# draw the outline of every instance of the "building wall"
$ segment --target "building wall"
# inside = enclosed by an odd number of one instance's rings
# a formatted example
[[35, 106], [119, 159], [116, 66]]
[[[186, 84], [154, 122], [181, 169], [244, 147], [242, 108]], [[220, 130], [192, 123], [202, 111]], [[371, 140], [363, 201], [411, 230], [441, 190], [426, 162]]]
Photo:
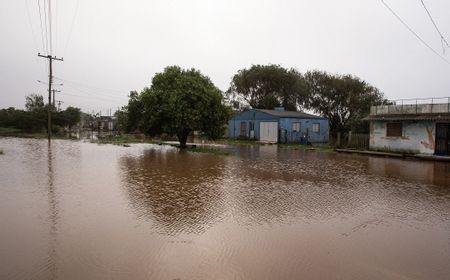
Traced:
[[240, 128], [241, 122], [246, 122], [246, 137], [251, 138], [250, 131], [250, 122], [254, 122], [254, 139], [259, 140], [260, 132], [259, 133], [260, 127], [260, 121], [278, 121], [278, 117], [273, 116], [262, 112], [250, 110], [241, 113], [235, 116], [229, 121], [228, 126], [228, 132], [230, 138], [237, 138], [242, 135], [240, 135]]
[[370, 149], [384, 149], [394, 151], [398, 151], [428, 154], [434, 154], [435, 148], [435, 123], [431, 121], [403, 121], [402, 133], [402, 137], [386, 137], [386, 121], [372, 121], [370, 129]]
[[[290, 142], [295, 142], [300, 143], [300, 138], [305, 132], [309, 137], [309, 141], [316, 143], [328, 142], [329, 138], [329, 124], [327, 119], [309, 119], [287, 118], [280, 118], [258, 111], [250, 110], [237, 115], [230, 120], [228, 124], [228, 132], [230, 138], [238, 138], [240, 135], [240, 128], [241, 122], [246, 122], [246, 137], [250, 137], [250, 122], [254, 122], [254, 139], [259, 140], [260, 138], [260, 134], [259, 130], [261, 121], [279, 121], [279, 130], [284, 130], [288, 133]], [[296, 133], [292, 133], [292, 124], [295, 122], [300, 122], [301, 132]], [[320, 127], [320, 131], [317, 133], [313, 133], [312, 127], [314, 123], [319, 123]]]
[[[288, 137], [291, 140], [287, 142], [300, 142], [300, 138], [305, 134], [308, 136], [309, 140], [313, 143], [324, 143], [328, 142], [329, 138], [329, 124], [327, 119], [309, 119], [287, 118], [281, 118], [279, 122], [279, 129], [286, 131], [281, 133], [287, 133]], [[300, 122], [300, 132], [296, 133], [293, 133], [293, 123], [297, 123], [295, 122]], [[319, 132], [313, 132], [313, 124], [318, 123], [320, 128]]]

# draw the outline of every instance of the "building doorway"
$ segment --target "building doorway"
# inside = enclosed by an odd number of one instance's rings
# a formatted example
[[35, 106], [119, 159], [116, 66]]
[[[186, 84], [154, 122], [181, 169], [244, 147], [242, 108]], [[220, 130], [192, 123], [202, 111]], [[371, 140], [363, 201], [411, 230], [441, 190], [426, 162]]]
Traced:
[[435, 153], [436, 155], [449, 156], [450, 154], [450, 123], [437, 123], [436, 126], [436, 138]]

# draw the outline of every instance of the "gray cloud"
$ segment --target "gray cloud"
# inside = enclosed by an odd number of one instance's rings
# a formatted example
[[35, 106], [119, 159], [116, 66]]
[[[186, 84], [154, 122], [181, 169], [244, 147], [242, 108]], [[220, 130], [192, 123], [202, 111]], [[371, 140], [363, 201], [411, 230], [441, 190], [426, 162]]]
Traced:
[[[233, 0], [196, 0], [122, 1], [102, 0], [92, 1], [80, 0], [75, 20], [72, 28], [77, 0], [65, 1], [53, 1], [53, 55], [64, 57], [64, 62], [55, 62], [55, 76], [64, 79], [58, 99], [87, 111], [93, 110], [105, 112], [109, 107], [114, 109], [125, 104], [129, 90], [139, 90], [150, 84], [151, 77], [168, 65], [197, 68], [207, 75], [223, 90], [227, 89], [230, 79], [237, 70], [255, 64], [273, 63], [296, 68], [302, 72], [313, 69], [326, 70], [335, 73], [350, 73], [361, 77], [382, 90], [388, 98], [450, 96], [450, 66], [425, 47], [399, 23], [379, 1], [341, 1]], [[0, 107], [23, 107], [26, 94], [34, 93], [46, 94], [46, 86], [35, 81], [47, 79], [46, 60], [37, 57], [37, 52], [43, 52], [37, 0], [15, 1], [4, 2], [0, 14], [0, 32], [2, 39], [0, 77]], [[386, 0], [411, 27], [437, 51], [442, 52], [440, 40], [419, 1], [400, 1]], [[427, 5], [445, 37], [450, 34], [450, 18], [446, 15], [450, 9], [450, 2], [443, 0], [428, 0]], [[28, 19], [26, 2], [31, 15]], [[446, 57], [450, 61], [450, 48]]]

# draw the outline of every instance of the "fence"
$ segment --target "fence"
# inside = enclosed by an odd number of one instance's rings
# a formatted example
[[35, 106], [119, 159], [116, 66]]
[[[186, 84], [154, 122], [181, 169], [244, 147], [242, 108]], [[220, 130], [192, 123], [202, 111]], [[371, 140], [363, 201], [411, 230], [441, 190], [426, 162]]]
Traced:
[[368, 150], [369, 148], [370, 136], [369, 134], [359, 134], [350, 132], [346, 133], [342, 133], [338, 132], [336, 137], [330, 137], [330, 146], [333, 146], [337, 148], [345, 148], [361, 150]]
[[402, 114], [423, 114], [446, 113], [450, 113], [450, 97], [440, 97], [438, 98], [420, 98], [408, 99], [392, 100], [389, 105], [380, 105], [371, 107], [370, 115]]

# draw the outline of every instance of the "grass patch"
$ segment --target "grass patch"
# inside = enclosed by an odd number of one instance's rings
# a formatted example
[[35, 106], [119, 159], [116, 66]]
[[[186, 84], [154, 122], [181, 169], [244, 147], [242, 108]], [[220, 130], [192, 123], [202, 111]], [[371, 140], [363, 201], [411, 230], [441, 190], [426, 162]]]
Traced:
[[203, 153], [217, 155], [227, 156], [232, 154], [231, 152], [224, 149], [208, 147], [200, 146], [196, 146], [198, 147], [190, 147], [186, 148], [186, 151], [190, 152]]
[[141, 143], [156, 144], [160, 145], [164, 144], [164, 142], [156, 140], [149, 139], [140, 135], [135, 135], [125, 134], [123, 135], [111, 135], [99, 137], [97, 140], [91, 140], [92, 143], [104, 144], [108, 144], [121, 145], [135, 143]]
[[324, 152], [334, 152], [334, 149], [326, 145], [319, 145], [315, 146], [311, 145], [295, 144], [278, 144], [278, 147], [282, 149], [299, 150], [310, 150]]
[[4, 127], [0, 127], [0, 136], [7, 137], [29, 138], [34, 138], [38, 139], [47, 138], [47, 134], [46, 133], [38, 132], [30, 132], [15, 128]]
[[257, 141], [258, 140], [242, 139], [234, 139], [228, 138], [230, 139], [222, 139], [215, 142], [222, 144], [235, 145], [244, 145], [248, 146], [257, 145], [263, 145], [265, 144]]

